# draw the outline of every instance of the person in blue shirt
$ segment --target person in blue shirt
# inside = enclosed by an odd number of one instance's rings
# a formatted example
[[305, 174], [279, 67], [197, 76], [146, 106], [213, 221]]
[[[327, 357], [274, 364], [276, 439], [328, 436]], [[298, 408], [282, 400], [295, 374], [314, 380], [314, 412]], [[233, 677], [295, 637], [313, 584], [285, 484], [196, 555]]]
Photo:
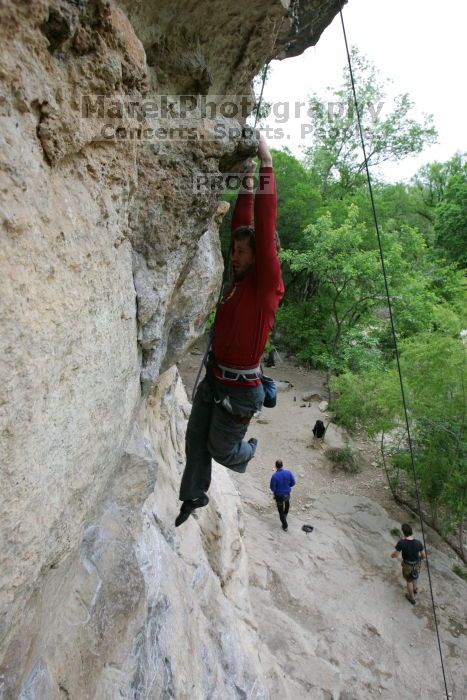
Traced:
[[291, 489], [296, 483], [293, 474], [288, 470], [283, 468], [283, 464], [282, 460], [277, 460], [275, 464], [276, 472], [271, 476], [270, 487], [273, 492], [283, 529], [286, 532], [288, 528], [287, 517], [289, 510]]

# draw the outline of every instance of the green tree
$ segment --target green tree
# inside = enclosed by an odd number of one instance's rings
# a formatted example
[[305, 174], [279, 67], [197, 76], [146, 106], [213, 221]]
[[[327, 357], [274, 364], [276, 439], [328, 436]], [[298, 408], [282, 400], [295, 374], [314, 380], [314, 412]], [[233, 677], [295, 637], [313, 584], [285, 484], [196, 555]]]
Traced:
[[316, 220], [317, 211], [321, 203], [321, 195], [311, 172], [287, 150], [282, 151], [272, 150], [274, 169], [277, 181], [278, 197], [277, 227], [282, 247], [287, 248], [301, 249], [303, 245], [303, 231], [310, 223]]
[[[392, 97], [392, 109], [388, 110], [388, 80], [382, 80], [374, 65], [355, 48], [351, 51], [358, 106], [366, 145], [368, 165], [377, 166], [387, 161], [400, 161], [409, 155], [420, 153], [426, 145], [435, 142], [437, 134], [430, 116], [425, 116], [421, 123], [411, 116], [413, 105], [407, 93]], [[315, 94], [311, 96], [309, 103], [314, 128], [312, 144], [306, 152], [308, 164], [320, 175], [323, 191], [327, 191], [332, 183], [336, 183], [340, 191], [349, 192], [363, 183], [365, 167], [353, 98], [350, 73], [345, 67], [342, 87], [324, 99]]]
[[[393, 358], [394, 354], [379, 252], [374, 234], [361, 220], [360, 210], [354, 205], [348, 208], [347, 217], [343, 223], [335, 224], [329, 212], [305, 230], [300, 250], [285, 249], [282, 254], [286, 276], [290, 281], [284, 304], [278, 316], [278, 322], [287, 348], [314, 366], [321, 366], [333, 371], [369, 369]], [[414, 227], [389, 221], [381, 230], [386, 270], [397, 331], [400, 338], [409, 338], [415, 334], [438, 331], [449, 334], [458, 328], [460, 317], [465, 318], [465, 284], [461, 273], [434, 256], [423, 235]]]
[[409, 222], [418, 226], [431, 246], [435, 245], [436, 235], [434, 227], [436, 215], [436, 207], [443, 202], [449, 180], [454, 174], [461, 172], [462, 168], [463, 156], [457, 154], [445, 162], [434, 162], [423, 165], [412, 179], [406, 190], [410, 193], [412, 214]]
[[[435, 524], [445, 531], [459, 530], [459, 546], [462, 551], [462, 531], [467, 514], [467, 467], [465, 443], [466, 413], [466, 351], [460, 335], [450, 336], [440, 333], [426, 333], [417, 335], [401, 343], [400, 360], [409, 412], [417, 478], [422, 495], [429, 505]], [[382, 431], [391, 431], [403, 425], [404, 419], [398, 378], [395, 363], [383, 369], [375, 369], [362, 376], [347, 371], [332, 381], [336, 394], [333, 403], [337, 419], [350, 430], [364, 429], [373, 436]], [[412, 468], [406, 442], [394, 456], [395, 470], [402, 469], [411, 477]]]
[[[368, 319], [369, 311], [378, 304], [382, 293], [382, 280], [378, 256], [375, 250], [366, 250], [362, 245], [366, 232], [365, 227], [358, 222], [358, 209], [350, 206], [346, 222], [335, 228], [330, 214], [325, 215], [305, 230], [303, 239], [305, 251], [284, 250], [281, 256], [292, 272], [304, 275], [309, 282], [304, 288], [304, 297], [312, 296], [312, 303], [307, 305], [310, 330], [299, 352], [299, 356], [332, 370], [340, 366], [339, 355], [344, 336], [359, 323]], [[291, 313], [291, 309], [283, 311], [278, 319], [283, 323]], [[306, 293], [313, 286], [313, 295]]]
[[437, 204], [441, 203], [444, 199], [447, 186], [450, 178], [454, 175], [462, 172], [465, 156], [457, 153], [449, 160], [445, 162], [433, 162], [423, 166], [419, 170], [412, 179], [412, 186], [417, 189], [425, 206], [433, 211]]
[[[420, 193], [414, 186], [401, 183], [391, 184], [376, 182], [373, 189], [378, 216], [385, 228], [399, 228], [404, 225], [419, 230], [428, 244], [432, 243], [434, 239], [433, 226], [433, 213], [420, 199]], [[362, 215], [368, 223], [369, 228], [374, 232], [374, 224], [373, 215], [367, 189], [361, 195], [363, 200]]]
[[464, 163], [457, 173], [452, 174], [447, 183], [442, 199], [436, 207], [434, 227], [436, 234], [436, 245], [446, 256], [449, 261], [456, 263], [463, 268], [467, 267], [467, 163]]

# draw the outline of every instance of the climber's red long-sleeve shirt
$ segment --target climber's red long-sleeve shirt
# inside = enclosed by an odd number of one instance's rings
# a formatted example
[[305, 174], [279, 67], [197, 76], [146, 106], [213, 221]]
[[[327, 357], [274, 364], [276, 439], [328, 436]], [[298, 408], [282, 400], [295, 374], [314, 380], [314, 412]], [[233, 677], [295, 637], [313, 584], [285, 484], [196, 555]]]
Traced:
[[[275, 232], [276, 228], [277, 198], [275, 178], [272, 167], [260, 167], [260, 181], [254, 201], [255, 253], [255, 262], [253, 270], [243, 279], [235, 283], [231, 291], [224, 297], [217, 311], [213, 349], [214, 358], [219, 364], [236, 368], [250, 368], [258, 366], [269, 334], [274, 324], [276, 310], [284, 293], [284, 287], [276, 245]], [[252, 226], [253, 192], [239, 193], [232, 218], [231, 229], [232, 234], [239, 226]]]

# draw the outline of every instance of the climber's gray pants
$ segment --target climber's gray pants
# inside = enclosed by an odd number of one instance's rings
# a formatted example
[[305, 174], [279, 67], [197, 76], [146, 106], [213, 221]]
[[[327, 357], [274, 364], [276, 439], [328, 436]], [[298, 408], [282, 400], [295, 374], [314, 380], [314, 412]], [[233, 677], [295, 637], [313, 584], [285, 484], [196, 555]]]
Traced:
[[208, 368], [207, 375], [200, 384], [195, 395], [186, 433], [186, 464], [180, 487], [180, 501], [198, 498], [208, 491], [211, 480], [211, 459], [233, 470], [241, 473], [245, 472], [248, 462], [254, 455], [255, 447], [243, 441], [248, 425], [249, 419], [263, 407], [264, 391], [262, 385], [247, 387], [235, 386], [227, 387], [214, 378]]

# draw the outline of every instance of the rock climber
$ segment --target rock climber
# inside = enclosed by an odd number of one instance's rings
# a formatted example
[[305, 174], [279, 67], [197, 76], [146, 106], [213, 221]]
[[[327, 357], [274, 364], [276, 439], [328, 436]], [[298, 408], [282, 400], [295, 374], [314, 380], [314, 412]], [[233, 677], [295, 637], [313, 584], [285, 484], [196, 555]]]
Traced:
[[296, 484], [294, 476], [289, 470], [283, 468], [283, 464], [282, 460], [277, 460], [275, 463], [276, 471], [272, 476], [270, 482], [270, 488], [273, 492], [282, 525], [282, 530], [287, 531], [288, 529], [287, 516], [289, 511], [291, 488]]
[[418, 581], [420, 570], [421, 560], [425, 558], [425, 554], [424, 547], [421, 541], [414, 539], [411, 525], [403, 523], [401, 527], [404, 538], [399, 540], [396, 544], [394, 550], [391, 555], [392, 558], [397, 558], [400, 552], [402, 555], [402, 575], [406, 582], [407, 590], [405, 597], [412, 605], [416, 604], [415, 596], [418, 590]]
[[196, 391], [186, 433], [186, 464], [182, 478], [179, 497], [183, 502], [174, 525], [180, 526], [195, 509], [207, 505], [209, 499], [207, 495], [211, 479], [211, 459], [239, 473], [243, 473], [256, 451], [257, 439], [243, 440], [252, 417], [258, 414], [263, 405], [264, 393], [261, 381], [260, 360], [275, 318], [276, 311], [284, 292], [284, 288], [276, 243], [277, 194], [271, 156], [265, 137], [260, 135], [258, 153], [261, 163], [258, 187], [253, 198], [253, 174], [257, 164], [251, 161], [233, 213], [231, 227], [231, 258], [234, 282], [218, 306], [214, 327], [214, 336], [205, 376]]

